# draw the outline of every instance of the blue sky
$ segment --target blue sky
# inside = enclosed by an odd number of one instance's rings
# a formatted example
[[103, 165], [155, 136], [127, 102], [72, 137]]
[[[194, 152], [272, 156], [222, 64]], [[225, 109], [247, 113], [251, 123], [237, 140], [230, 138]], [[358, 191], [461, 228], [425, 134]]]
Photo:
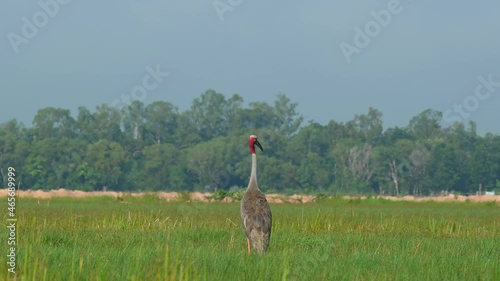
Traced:
[[[441, 2], [421, 0], [332, 1], [320, 0], [310, 3], [303, 1], [273, 2], [242, 0], [199, 1], [132, 0], [118, 1], [41, 0], [27, 2], [7, 1], [0, 12], [0, 123], [15, 118], [30, 126], [37, 110], [48, 106], [69, 108], [75, 116], [78, 105], [94, 109], [98, 105], [115, 101], [123, 96], [131, 96], [132, 88], [142, 85], [148, 66], [170, 73], [153, 89], [148, 91], [143, 100], [146, 104], [158, 100], [167, 100], [185, 111], [194, 98], [209, 88], [228, 95], [238, 93], [247, 101], [273, 101], [277, 93], [283, 93], [299, 103], [299, 111], [308, 119], [324, 124], [332, 119], [344, 122], [352, 119], [355, 114], [365, 113], [371, 106], [383, 111], [384, 127], [405, 126], [412, 117], [429, 107], [447, 113], [442, 126], [450, 126], [450, 120], [477, 121], [479, 133], [500, 133], [498, 123], [500, 103], [500, 2], [493, 0], [475, 2], [462, 0]], [[362, 48], [356, 48], [356, 28], [367, 34], [366, 26], [373, 28], [368, 44]], [[343, 41], [359, 50], [347, 59], [340, 47]], [[390, 14], [391, 18], [382, 25], [373, 18], [373, 13]], [[24, 17], [37, 28], [37, 32], [23, 33]], [[494, 82], [489, 88], [482, 84], [478, 76]], [[215, 6], [230, 9], [218, 14]], [[389, 7], [397, 7], [398, 13], [394, 14]], [[482, 100], [475, 93], [478, 86]], [[44, 20], [43, 14], [52, 13]], [[43, 3], [49, 3], [46, 10]]]

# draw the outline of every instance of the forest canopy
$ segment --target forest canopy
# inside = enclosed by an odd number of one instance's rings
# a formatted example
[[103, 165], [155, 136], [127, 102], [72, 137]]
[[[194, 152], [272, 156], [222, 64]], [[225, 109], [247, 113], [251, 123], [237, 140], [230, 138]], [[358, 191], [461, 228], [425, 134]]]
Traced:
[[254, 102], [245, 107], [243, 98], [237, 94], [227, 97], [210, 89], [194, 100], [190, 108], [182, 112], [174, 105], [166, 101], [156, 101], [146, 105], [137, 100], [122, 108], [100, 105], [93, 111], [81, 106], [74, 117], [68, 109], [49, 107], [38, 110], [31, 127], [26, 127], [14, 119], [0, 125], [0, 180], [6, 186], [8, 166], [17, 170], [16, 179], [23, 189], [58, 189], [136, 191], [196, 191], [238, 188], [247, 186], [250, 168], [249, 150], [247, 146], [248, 135], [257, 134], [265, 152], [259, 153], [259, 186], [266, 192], [290, 193], [395, 194], [429, 195], [444, 192], [475, 193], [481, 185], [482, 190], [500, 190], [500, 136], [489, 133], [483, 136], [477, 135], [474, 121], [468, 124], [458, 123], [446, 128], [441, 127], [442, 112], [429, 109], [412, 118], [406, 127], [383, 128], [382, 112], [373, 108], [345, 123], [332, 120], [324, 125], [311, 121], [306, 125], [295, 103], [283, 94], [278, 94], [273, 104]]

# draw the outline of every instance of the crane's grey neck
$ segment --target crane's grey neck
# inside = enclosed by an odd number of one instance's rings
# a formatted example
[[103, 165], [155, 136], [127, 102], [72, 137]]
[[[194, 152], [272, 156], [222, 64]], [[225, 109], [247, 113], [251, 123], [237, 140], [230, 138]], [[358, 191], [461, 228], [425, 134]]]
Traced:
[[256, 154], [253, 153], [252, 156], [252, 163], [250, 179], [248, 187], [248, 189], [255, 189], [259, 190], [257, 183], [257, 159]]

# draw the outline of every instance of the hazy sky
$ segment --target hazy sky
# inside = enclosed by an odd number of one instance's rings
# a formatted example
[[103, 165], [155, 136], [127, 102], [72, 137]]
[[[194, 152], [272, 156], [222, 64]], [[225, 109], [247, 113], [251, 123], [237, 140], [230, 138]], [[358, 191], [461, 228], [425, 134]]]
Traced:
[[[87, 1], [75, 0], [43, 0], [38, 1], [4, 1], [0, 14], [0, 123], [15, 118], [30, 126], [37, 109], [51, 106], [71, 109], [74, 116], [81, 105], [94, 110], [97, 105], [119, 101], [121, 97], [137, 97], [148, 103], [158, 100], [167, 100], [185, 111], [194, 98], [209, 88], [228, 95], [239, 93], [247, 101], [266, 101], [272, 103], [277, 93], [283, 93], [299, 103], [299, 110], [307, 120], [314, 120], [324, 124], [332, 119], [344, 122], [352, 119], [355, 114], [366, 113], [371, 105], [384, 113], [384, 126], [406, 126], [410, 118], [428, 108], [446, 112], [443, 125], [448, 126], [452, 120], [477, 121], [479, 133], [491, 132], [500, 133], [500, 0], [468, 1], [391, 0], [359, 1], [308, 1], [204, 0], [178, 1], [156, 0]], [[170, 75], [155, 80], [147, 76], [157, 68]], [[144, 80], [147, 86], [146, 94], [139, 92]]]

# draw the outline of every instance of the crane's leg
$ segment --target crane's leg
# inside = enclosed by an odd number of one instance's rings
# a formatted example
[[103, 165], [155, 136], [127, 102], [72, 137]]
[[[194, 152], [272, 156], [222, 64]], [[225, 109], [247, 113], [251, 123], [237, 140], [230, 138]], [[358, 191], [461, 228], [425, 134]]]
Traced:
[[247, 238], [248, 253], [250, 254], [251, 250], [250, 243], [249, 239]]

